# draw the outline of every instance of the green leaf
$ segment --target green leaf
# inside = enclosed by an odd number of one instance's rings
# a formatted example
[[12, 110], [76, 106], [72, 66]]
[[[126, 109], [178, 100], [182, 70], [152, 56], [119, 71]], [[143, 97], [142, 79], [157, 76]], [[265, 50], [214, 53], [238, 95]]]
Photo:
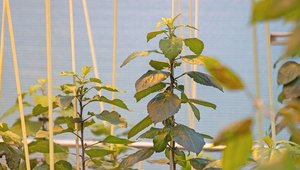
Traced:
[[150, 66], [152, 67], [156, 70], [162, 70], [170, 67], [169, 63], [161, 61], [153, 60], [152, 59], [149, 63]]
[[[42, 95], [35, 95], [37, 96], [33, 96], [33, 98], [35, 105], [38, 105], [39, 104], [44, 107], [48, 107], [48, 96]], [[52, 102], [56, 102], [54, 101], [56, 100], [54, 96], [52, 99]]]
[[62, 71], [64, 72], [60, 72], [60, 76], [72, 76], [77, 75], [73, 72], [67, 71]]
[[71, 164], [68, 162], [64, 160], [59, 160], [59, 161], [55, 163], [55, 169], [60, 170], [72, 170], [73, 169]]
[[197, 65], [203, 65], [204, 63], [205, 56], [199, 55], [189, 55], [181, 57], [184, 62]]
[[154, 151], [154, 149], [152, 148], [145, 148], [147, 149], [143, 149], [138, 151], [137, 152], [130, 155], [121, 161], [123, 162], [120, 163], [120, 167], [123, 168], [127, 168], [133, 166], [134, 164], [144, 160], [147, 159], [153, 155]]
[[85, 154], [86, 153], [90, 158], [100, 157], [103, 157], [110, 154], [114, 153], [116, 151], [111, 150], [96, 148], [91, 148], [93, 149], [86, 150]]
[[[182, 151], [177, 148], [174, 151], [175, 154], [174, 154], [176, 162], [177, 163], [183, 168], [185, 168], [187, 165], [186, 155], [185, 155], [184, 151]], [[165, 156], [170, 160], [170, 148], [166, 148], [165, 152]], [[168, 162], [169, 164], [169, 161]]]
[[153, 138], [153, 147], [156, 152], [162, 152], [167, 146], [168, 142], [170, 138], [169, 135], [169, 131], [165, 130], [164, 130], [160, 132]]
[[154, 30], [156, 31], [149, 32], [147, 35], [147, 42], [148, 42], [152, 39], [158, 35], [162, 34], [163, 33], [167, 31], [163, 30]]
[[[31, 142], [28, 146], [29, 148], [29, 152], [32, 153], [38, 152], [41, 153], [49, 153], [49, 141], [47, 140], [39, 140]], [[68, 149], [60, 145], [54, 143], [54, 153], [66, 153]]]
[[0, 123], [0, 131], [4, 132], [9, 130], [9, 129], [6, 123]]
[[204, 48], [204, 43], [200, 40], [197, 38], [186, 38], [188, 39], [184, 39], [184, 42], [187, 47], [189, 47], [189, 49], [197, 55], [200, 55], [202, 52]]
[[94, 68], [90, 66], [86, 66], [82, 67], [82, 71], [81, 69], [82, 73], [83, 77], [84, 77]]
[[[181, 102], [183, 103], [187, 103], [189, 100], [185, 93], [183, 92], [181, 92]], [[182, 91], [184, 91], [183, 89]]]
[[104, 96], [99, 97], [99, 95], [96, 100], [102, 102], [108, 103], [119, 107], [126, 110], [130, 110], [129, 109], [125, 103], [121, 100], [119, 99], [115, 99], [111, 100], [107, 98]]
[[[0, 136], [2, 137], [3, 141], [7, 143], [11, 143], [12, 142], [17, 144], [21, 144], [22, 140], [21, 136], [9, 130], [5, 131], [0, 131]], [[19, 130], [20, 132], [20, 129]]]
[[172, 129], [171, 134], [172, 139], [182, 146], [187, 150], [195, 153], [198, 154], [200, 153], [205, 143], [203, 138], [202, 135], [196, 132], [195, 131], [195, 130], [190, 128], [186, 126], [181, 124], [178, 124]]
[[130, 141], [130, 140], [117, 137], [113, 136], [109, 135], [111, 136], [106, 137], [103, 141], [103, 143], [119, 144], [129, 144], [134, 142], [132, 141]]
[[143, 75], [137, 80], [135, 84], [136, 92], [139, 92], [155, 85], [161, 82], [169, 77], [170, 74], [171, 73], [158, 70], [149, 70], [148, 72]]
[[65, 117], [57, 117], [54, 122], [56, 122], [54, 123], [58, 125], [63, 124], [67, 124], [67, 127], [72, 129], [76, 128], [73, 126], [75, 126], [75, 122], [73, 117], [67, 116]]
[[138, 137], [138, 138], [142, 138], [153, 139], [156, 135], [157, 137], [158, 133], [163, 129], [151, 127], [150, 129]]
[[96, 115], [97, 118], [108, 122], [114, 125], [117, 125], [121, 127], [127, 127], [127, 123], [126, 119], [121, 117], [121, 116], [118, 112], [114, 111], [110, 112], [106, 110], [105, 110], [98, 115]]
[[163, 121], [170, 117], [179, 111], [181, 105], [181, 101], [178, 96], [167, 91], [168, 92], [160, 93], [157, 95], [148, 103], [147, 108], [149, 116], [153, 122], [154, 123], [162, 122]]
[[174, 60], [181, 52], [182, 51], [182, 47], [183, 43], [181, 38], [174, 37], [171, 39], [161, 39], [159, 43], [159, 47], [165, 56], [166, 57], [170, 60]]
[[244, 89], [244, 85], [240, 78], [230, 69], [222, 64], [216, 59], [211, 57], [206, 57], [204, 61], [205, 65], [205, 67], [210, 74], [218, 81], [221, 85], [230, 90], [239, 90]]
[[143, 120], [138, 123], [131, 128], [128, 133], [128, 137], [129, 139], [134, 136], [138, 133], [146, 128], [152, 124], [152, 121], [149, 116], [146, 116]]
[[35, 116], [49, 112], [48, 111], [48, 107], [44, 107], [40, 104], [36, 105], [32, 110], [32, 114]]
[[203, 138], [209, 139], [213, 139], [213, 137], [209, 135], [201, 133], [199, 134], [203, 136]]
[[216, 109], [217, 106], [215, 104], [205, 101], [197, 99], [189, 99], [189, 102], [191, 102], [195, 104], [201, 105], [206, 107], [210, 107], [211, 108]]
[[198, 121], [200, 120], [200, 111], [199, 110], [195, 105], [190, 102], [189, 103], [189, 104], [194, 114]]
[[[42, 122], [37, 121], [33, 121], [26, 119], [25, 120], [26, 128], [26, 132], [28, 136], [34, 135], [40, 128], [41, 130], [42, 124]], [[21, 124], [21, 122], [19, 118], [12, 126], [10, 129], [11, 131], [20, 136], [22, 136], [22, 133], [20, 129], [22, 129]]]
[[154, 51], [152, 50], [148, 51], [134, 52], [131, 54], [125, 59], [120, 67], [122, 67], [129, 63], [129, 62], [137, 57], [145, 57], [147, 56], [152, 52]]
[[287, 99], [292, 98], [294, 98], [300, 96], [300, 79], [298, 76], [298, 78], [289, 83], [285, 85], [284, 84], [283, 91], [284, 95]]
[[176, 24], [175, 29], [182, 27], [191, 28], [189, 29], [199, 30], [195, 27], [190, 25], [177, 25]]
[[95, 86], [94, 88], [98, 91], [102, 90], [102, 89], [112, 92], [117, 92], [121, 91], [116, 88], [110, 85], [103, 85], [101, 86]]
[[277, 98], [278, 102], [283, 103], [283, 102], [286, 98], [283, 92], [283, 90], [278, 96]]
[[278, 72], [277, 81], [278, 84], [287, 84], [296, 79], [300, 74], [300, 66], [297, 62], [291, 61], [287, 61], [289, 62], [284, 63], [281, 67]]
[[102, 124], [93, 124], [90, 128], [92, 133], [97, 136], [104, 135], [109, 135], [110, 133], [110, 128], [109, 128]]
[[204, 169], [205, 167], [209, 162], [207, 159], [199, 158], [193, 158], [189, 160], [193, 168], [198, 170], [199, 169]]
[[223, 90], [222, 86], [219, 85], [214, 79], [214, 78], [207, 74], [195, 71], [192, 71], [184, 73], [186, 74], [190, 77], [196, 82], [203, 85], [208, 86], [214, 87], [220, 90], [220, 91], [224, 91]]
[[89, 78], [90, 82], [98, 83], [101, 84], [102, 82], [100, 79], [96, 78], [90, 78], [90, 80]]
[[165, 88], [166, 84], [161, 82], [153, 86], [141, 91], [136, 93], [134, 97], [136, 98], [137, 102], [141, 100], [143, 98], [153, 93], [161, 90]]
[[74, 96], [65, 96], [59, 95], [55, 97], [57, 98], [56, 99], [58, 106], [62, 108], [63, 109], [65, 109], [71, 105], [74, 98]]

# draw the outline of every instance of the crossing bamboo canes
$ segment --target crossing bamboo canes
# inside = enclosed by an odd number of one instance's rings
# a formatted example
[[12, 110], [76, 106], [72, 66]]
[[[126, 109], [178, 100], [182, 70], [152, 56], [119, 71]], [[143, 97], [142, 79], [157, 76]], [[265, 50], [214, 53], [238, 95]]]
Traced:
[[22, 95], [21, 84], [20, 80], [19, 71], [18, 65], [16, 48], [12, 20], [10, 7], [9, 0], [4, 0], [5, 9], [7, 17], [9, 33], [10, 37], [11, 48], [12, 52], [13, 64], [15, 76], [16, 86], [18, 102], [19, 110], [22, 132], [22, 138], [24, 149], [26, 168], [28, 170], [30, 170], [30, 161], [28, 147], [26, 129], [25, 116], [24, 112]]
[[[75, 50], [74, 25], [73, 5], [73, 0], [69, 0], [69, 7], [70, 25], [70, 35], [71, 53], [72, 71], [72, 72], [76, 73], [76, 65]], [[76, 170], [80, 170], [80, 166], [79, 149], [79, 139], [77, 135], [75, 135], [75, 141], [76, 163]], [[74, 105], [73, 112], [73, 117], [76, 118], [77, 116], [77, 100], [75, 97], [73, 100]], [[78, 134], [78, 125], [79, 124], [75, 123], [75, 133]], [[73, 83], [76, 85], [75, 75], [74, 77], [73, 75]], [[76, 94], [76, 88], [73, 93], [74, 97]]]
[[3, 68], [4, 52], [4, 47], [5, 31], [5, 12], [6, 14], [5, 5], [5, 0], [3, 0], [2, 16], [1, 31], [0, 53], [0, 98], [2, 95], [2, 84]]
[[270, 33], [269, 23], [267, 21], [265, 24], [265, 35], [266, 51], [267, 69], [267, 75], [268, 87], [269, 105], [270, 109], [269, 110], [271, 126], [271, 136], [273, 143], [273, 147], [275, 147], [276, 139], [276, 131], [275, 118], [274, 109], [273, 92], [273, 88], [272, 71], [272, 67], [271, 52]]
[[[92, 33], [90, 22], [88, 10], [86, 2], [86, 0], [82, 0], [82, 2], [84, 14], [86, 25], [88, 37], [89, 42], [90, 50], [93, 66], [94, 76], [99, 79], [98, 67], [97, 64], [96, 55], [94, 47], [94, 42], [93, 38]], [[104, 109], [103, 103], [99, 101], [100, 111], [103, 111]], [[101, 91], [100, 91], [98, 93], [101, 97]]]

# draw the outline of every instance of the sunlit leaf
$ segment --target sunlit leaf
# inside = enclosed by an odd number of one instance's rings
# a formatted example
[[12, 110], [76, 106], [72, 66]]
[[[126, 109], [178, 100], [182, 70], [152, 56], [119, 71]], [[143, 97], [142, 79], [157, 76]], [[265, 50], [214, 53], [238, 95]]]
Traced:
[[64, 160], [59, 160], [61, 161], [57, 161], [54, 166], [56, 168], [54, 169], [61, 170], [72, 170], [73, 169], [71, 164], [68, 162]]
[[[33, 98], [35, 105], [38, 105], [39, 104], [44, 107], [48, 107], [48, 96], [40, 95], [35, 95], [37, 96], [33, 96]], [[52, 97], [52, 102], [55, 102], [56, 98], [54, 97]]]
[[170, 67], [169, 63], [161, 61], [153, 60], [152, 59], [149, 63], [150, 66], [152, 67], [156, 70], [162, 70]]
[[300, 78], [298, 78], [289, 83], [285, 85], [284, 84], [283, 91], [284, 95], [287, 99], [292, 98], [294, 98], [300, 96]]
[[153, 138], [153, 147], [156, 152], [162, 152], [167, 146], [168, 142], [170, 139], [169, 135], [169, 131], [165, 130], [164, 130], [160, 132]]
[[115, 99], [111, 100], [107, 98], [104, 96], [99, 97], [98, 95], [98, 98], [95, 100], [102, 102], [108, 103], [119, 107], [123, 109], [129, 110], [129, 109], [125, 103], [121, 100], [119, 99]]
[[5, 123], [0, 123], [0, 131], [4, 132], [8, 130], [9, 130], [8, 125]]
[[222, 64], [216, 59], [211, 57], [206, 57], [204, 61], [205, 65], [205, 67], [208, 71], [221, 85], [230, 90], [239, 90], [244, 89], [244, 85], [240, 78], [230, 69]]
[[200, 153], [205, 143], [203, 138], [202, 135], [196, 132], [195, 131], [195, 130], [190, 128], [186, 126], [181, 124], [177, 124], [171, 131], [171, 135], [172, 139], [182, 146], [187, 150], [198, 154]]
[[[3, 141], [9, 143], [13, 142], [14, 143], [21, 144], [21, 140], [22, 140], [21, 136], [9, 130], [5, 131], [0, 131], [0, 136], [2, 137]], [[20, 132], [20, 129], [19, 130]]]
[[64, 72], [60, 72], [60, 76], [72, 76], [76, 74], [74, 72], [66, 71], [62, 71]]
[[120, 167], [125, 168], [133, 166], [134, 164], [144, 160], [147, 159], [153, 155], [154, 151], [154, 149], [152, 148], [145, 148], [147, 149], [143, 149], [136, 152], [130, 155], [121, 161], [123, 162], [120, 163]]
[[108, 122], [112, 124], [117, 125], [121, 127], [127, 127], [127, 123], [126, 119], [121, 117], [121, 116], [118, 112], [114, 111], [110, 112], [106, 110], [104, 110], [104, 111], [97, 115], [96, 116], [97, 118]]
[[157, 123], [165, 120], [173, 115], [179, 111], [181, 105], [181, 101], [178, 96], [169, 92], [163, 92], [165, 93], [160, 93], [157, 95], [148, 103], [147, 108], [149, 116], [153, 122], [153, 123]]
[[110, 154], [116, 152], [112, 150], [103, 149], [99, 148], [94, 148], [86, 150], [86, 154], [90, 157], [93, 158], [98, 157], [102, 157]]
[[184, 73], [186, 74], [190, 77], [196, 82], [202, 85], [214, 87], [220, 90], [220, 91], [224, 91], [223, 90], [222, 86], [219, 85], [214, 79], [214, 78], [207, 74], [195, 71], [191, 71]]
[[86, 66], [82, 67], [82, 68], [81, 72], [82, 70], [82, 74], [84, 77], [94, 68], [90, 66]]
[[162, 34], [163, 33], [167, 31], [164, 30], [154, 30], [156, 31], [149, 32], [147, 35], [147, 43], [149, 41], [158, 35]]
[[[26, 132], [28, 136], [34, 135], [42, 126], [42, 122], [37, 121], [33, 121], [26, 119], [25, 120], [26, 128]], [[21, 132], [22, 127], [21, 126], [21, 122], [19, 118], [12, 126], [10, 129], [11, 131], [20, 136], [22, 136], [22, 130]]]
[[72, 84], [64, 84], [60, 86], [61, 90], [66, 94], [70, 94], [74, 92], [76, 90], [76, 86]]
[[[181, 102], [183, 103], [187, 103], [189, 100], [187, 96], [184, 92], [181, 92]], [[183, 89], [182, 91], [184, 91]]]
[[162, 71], [156, 70], [149, 70], [148, 72], [143, 75], [137, 80], [135, 84], [136, 92], [139, 92], [155, 85], [161, 82], [167, 78], [168, 78], [170, 74], [171, 73]]
[[35, 116], [49, 112], [48, 111], [48, 107], [44, 107], [40, 104], [36, 105], [32, 110], [32, 114]]
[[190, 102], [189, 103], [189, 104], [194, 114], [198, 121], [200, 120], [200, 111], [199, 110], [195, 105]]
[[200, 65], [204, 64], [204, 61], [205, 57], [201, 55], [189, 55], [181, 57], [183, 61], [191, 64]]
[[141, 135], [140, 134], [139, 138], [143, 138], [152, 139], [156, 136], [158, 135], [158, 133], [163, 129], [152, 127], [150, 129]]
[[131, 54], [125, 59], [120, 67], [122, 67], [129, 63], [129, 62], [137, 57], [145, 57], [149, 55], [152, 51], [143, 51], [139, 52], [134, 52]]
[[161, 39], [159, 42], [159, 47], [165, 56], [166, 57], [171, 60], [173, 60], [181, 53], [183, 44], [183, 40], [180, 38], [173, 37], [172, 39]]
[[98, 91], [102, 90], [102, 89], [112, 92], [119, 92], [119, 90], [117, 88], [110, 85], [103, 85], [101, 86], [95, 86], [94, 88]]
[[143, 98], [153, 93], [161, 90], [165, 88], [166, 84], [161, 82], [157, 84], [144, 90], [137, 92], [134, 97], [136, 98], [137, 102], [141, 100]]
[[211, 108], [216, 109], [217, 106], [214, 104], [203, 100], [195, 99], [189, 99], [189, 102], [191, 102], [195, 104], [201, 105], [206, 107], [210, 107]]
[[297, 62], [291, 61], [287, 61], [289, 62], [284, 63], [281, 67], [278, 72], [277, 81], [278, 84], [285, 84], [289, 83], [297, 78], [300, 74], [300, 66]]
[[118, 144], [129, 144], [134, 142], [132, 141], [130, 141], [130, 140], [117, 137], [113, 136], [109, 135], [111, 136], [107, 136], [103, 141], [103, 143], [107, 143]]
[[90, 78], [90, 80], [89, 78], [90, 82], [98, 83], [101, 84], [102, 82], [100, 79], [96, 78]]
[[134, 136], [138, 133], [146, 128], [152, 124], [152, 121], [148, 115], [147, 117], [146, 117], [138, 123], [131, 128], [128, 133], [128, 138], [130, 138]]
[[[31, 142], [28, 146], [29, 148], [29, 152], [32, 153], [38, 152], [41, 153], [49, 153], [49, 141], [47, 140], [39, 140]], [[65, 153], [67, 152], [67, 148], [64, 147], [60, 145], [54, 143], [54, 152], [57, 153]]]
[[204, 48], [204, 43], [200, 40], [197, 38], [186, 38], [188, 39], [184, 39], [184, 42], [187, 47], [193, 52], [197, 55], [200, 55], [202, 52]]
[[[53, 127], [53, 131], [54, 135], [60, 134], [66, 132], [71, 132], [67, 130], [63, 128], [63, 127], [59, 125], [56, 125]], [[35, 138], [45, 138], [49, 137], [49, 131], [43, 130], [38, 130], [35, 134]]]

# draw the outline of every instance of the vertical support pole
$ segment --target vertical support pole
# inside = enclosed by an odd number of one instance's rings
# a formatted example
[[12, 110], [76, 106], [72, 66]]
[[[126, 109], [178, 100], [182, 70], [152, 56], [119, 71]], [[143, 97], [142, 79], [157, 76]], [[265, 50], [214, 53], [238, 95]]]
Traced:
[[45, 1], [46, 17], [46, 40], [47, 68], [47, 73], [48, 93], [48, 115], [49, 123], [48, 121], [49, 139], [49, 158], [50, 170], [54, 170], [54, 162], [55, 164], [54, 157], [54, 153], [53, 134], [53, 113], [52, 94], [52, 60], [51, 41], [51, 0], [47, 0]]
[[30, 161], [28, 147], [26, 129], [25, 116], [24, 112], [22, 95], [20, 79], [18, 66], [16, 48], [14, 34], [12, 20], [10, 8], [9, 0], [3, 0], [5, 4], [7, 18], [9, 31], [11, 46], [12, 52], [13, 64], [15, 75], [16, 86], [17, 94], [19, 109], [20, 118], [22, 130], [22, 141], [23, 141], [25, 157], [26, 167], [27, 170], [31, 170], [30, 165]]
[[5, 31], [5, 17], [6, 11], [5, 4], [5, 0], [3, 0], [2, 16], [1, 33], [0, 55], [0, 98], [2, 95], [2, 81], [3, 69], [3, 65], [4, 51], [4, 47]]
[[[99, 76], [97, 63], [95, 51], [94, 46], [94, 42], [93, 38], [92, 33], [90, 22], [86, 0], [82, 0], [82, 2], [84, 14], [87, 30], [88, 37], [90, 48], [91, 55], [92, 59], [93, 66], [94, 76], [99, 79]], [[100, 111], [103, 111], [104, 109], [103, 103], [99, 101]], [[99, 95], [101, 96], [101, 91], [99, 91], [98, 94]]]
[[[71, 53], [72, 71], [72, 72], [76, 73], [76, 66], [75, 49], [74, 31], [74, 24], [73, 7], [73, 0], [69, 0], [69, 7], [70, 25], [70, 35]], [[76, 170], [80, 170], [80, 166], [79, 149], [79, 139], [77, 135], [75, 135], [75, 139], [76, 165]], [[74, 105], [73, 112], [73, 117], [76, 118], [77, 116], [77, 100], [75, 97], [73, 100]], [[75, 123], [75, 133], [78, 134], [78, 125], [79, 124]], [[73, 82], [76, 86], [76, 81], [74, 76], [73, 78]], [[76, 95], [76, 90], [74, 90], [73, 94]]]
[[266, 49], [266, 56], [267, 64], [268, 82], [268, 90], [269, 100], [270, 112], [271, 130], [271, 135], [273, 143], [273, 147], [275, 147], [276, 139], [276, 131], [275, 118], [274, 109], [273, 92], [273, 86], [272, 73], [272, 69], [271, 52], [270, 34], [269, 22], [265, 23], [265, 31]]

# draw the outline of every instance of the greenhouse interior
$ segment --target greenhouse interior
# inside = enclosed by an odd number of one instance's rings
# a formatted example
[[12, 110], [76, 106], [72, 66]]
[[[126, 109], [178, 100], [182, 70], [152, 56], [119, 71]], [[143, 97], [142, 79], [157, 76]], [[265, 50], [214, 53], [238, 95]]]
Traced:
[[155, 169], [160, 170], [239, 170], [295, 170], [300, 169], [300, 66], [299, 62], [300, 50], [300, 0], [118, 0], [67, 0], [63, 1], [45, 0], [2, 0], [1, 17], [0, 64], [0, 170], [151, 170]]

